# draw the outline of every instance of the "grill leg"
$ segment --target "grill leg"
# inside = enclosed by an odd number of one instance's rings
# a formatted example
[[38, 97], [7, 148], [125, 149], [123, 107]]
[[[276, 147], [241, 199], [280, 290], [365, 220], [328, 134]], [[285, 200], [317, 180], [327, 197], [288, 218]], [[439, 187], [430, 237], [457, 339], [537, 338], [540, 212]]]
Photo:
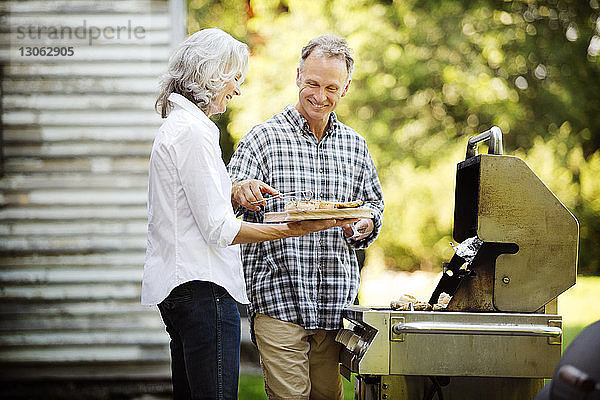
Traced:
[[380, 400], [380, 394], [381, 376], [367, 376], [355, 375], [355, 393], [354, 400]]

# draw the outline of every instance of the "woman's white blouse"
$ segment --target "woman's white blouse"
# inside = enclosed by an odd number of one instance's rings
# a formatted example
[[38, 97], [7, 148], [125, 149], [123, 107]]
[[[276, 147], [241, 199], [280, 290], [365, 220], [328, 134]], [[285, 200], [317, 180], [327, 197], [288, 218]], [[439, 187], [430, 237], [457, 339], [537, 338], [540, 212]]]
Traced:
[[148, 191], [148, 238], [142, 286], [142, 304], [155, 305], [165, 299], [173, 288], [183, 283], [193, 280], [209, 281], [224, 287], [235, 300], [241, 303], [248, 303], [243, 275], [239, 245], [230, 245], [240, 229], [242, 222], [235, 217], [231, 203], [231, 181], [221, 157], [218, 128], [197, 106], [179, 94], [172, 94], [168, 97], [174, 107], [162, 125], [154, 141], [150, 159]]

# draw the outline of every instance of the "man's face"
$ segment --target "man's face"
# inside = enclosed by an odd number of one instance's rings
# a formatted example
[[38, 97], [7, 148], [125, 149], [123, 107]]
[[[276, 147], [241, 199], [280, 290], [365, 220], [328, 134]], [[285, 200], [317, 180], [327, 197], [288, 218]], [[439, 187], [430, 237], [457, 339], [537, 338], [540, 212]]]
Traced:
[[327, 121], [331, 112], [334, 111], [341, 98], [345, 95], [349, 84], [346, 81], [348, 75], [345, 62], [342, 58], [332, 58], [316, 53], [312, 53], [304, 60], [303, 71], [298, 70], [297, 80], [297, 84], [299, 88], [299, 112], [308, 120], [309, 124], [313, 121]]

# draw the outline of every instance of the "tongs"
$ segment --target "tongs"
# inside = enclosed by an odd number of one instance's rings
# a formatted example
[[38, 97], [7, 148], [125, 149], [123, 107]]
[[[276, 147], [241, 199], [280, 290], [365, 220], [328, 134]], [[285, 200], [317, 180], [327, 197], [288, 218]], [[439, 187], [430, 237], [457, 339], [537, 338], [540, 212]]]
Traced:
[[272, 196], [259, 201], [250, 202], [250, 204], [256, 204], [264, 202], [262, 201], [267, 201], [278, 198], [290, 197], [294, 198], [296, 197], [295, 195], [301, 194], [302, 198], [306, 201], [310, 201], [313, 197], [314, 195], [312, 191], [308, 190], [304, 191], [300, 191], [285, 193], [279, 193]]

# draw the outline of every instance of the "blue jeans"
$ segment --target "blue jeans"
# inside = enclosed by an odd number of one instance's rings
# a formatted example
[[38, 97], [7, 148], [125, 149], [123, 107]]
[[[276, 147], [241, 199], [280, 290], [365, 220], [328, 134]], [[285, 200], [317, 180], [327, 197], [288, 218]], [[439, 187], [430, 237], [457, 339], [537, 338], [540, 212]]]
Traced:
[[187, 399], [237, 399], [239, 372], [240, 344], [240, 317], [236, 302], [225, 289], [211, 282], [191, 281], [176, 287], [158, 307], [171, 339], [170, 345], [173, 388], [174, 400]]

